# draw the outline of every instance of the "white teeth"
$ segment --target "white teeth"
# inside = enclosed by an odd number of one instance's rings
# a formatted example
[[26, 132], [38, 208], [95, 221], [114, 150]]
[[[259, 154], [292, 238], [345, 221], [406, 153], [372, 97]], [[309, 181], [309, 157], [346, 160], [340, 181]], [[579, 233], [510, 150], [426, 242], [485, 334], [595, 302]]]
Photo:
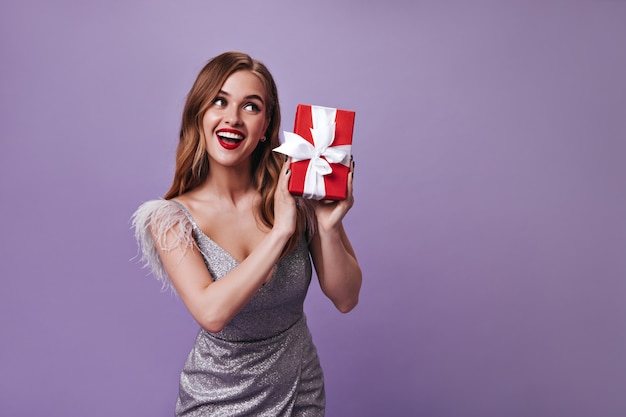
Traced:
[[235, 133], [227, 132], [220, 132], [219, 131], [218, 136], [230, 139], [242, 140], [244, 137], [241, 135]]

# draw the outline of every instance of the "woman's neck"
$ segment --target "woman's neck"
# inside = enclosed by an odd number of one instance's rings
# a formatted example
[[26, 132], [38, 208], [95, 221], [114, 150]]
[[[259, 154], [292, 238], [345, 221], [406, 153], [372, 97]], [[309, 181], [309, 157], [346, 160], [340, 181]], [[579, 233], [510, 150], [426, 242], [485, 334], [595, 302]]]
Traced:
[[250, 168], [245, 166], [227, 167], [215, 164], [210, 166], [208, 176], [201, 186], [197, 188], [197, 192], [203, 194], [210, 194], [213, 198], [217, 198], [223, 200], [230, 200], [235, 206], [241, 200], [250, 195], [251, 192], [255, 192], [250, 172]]

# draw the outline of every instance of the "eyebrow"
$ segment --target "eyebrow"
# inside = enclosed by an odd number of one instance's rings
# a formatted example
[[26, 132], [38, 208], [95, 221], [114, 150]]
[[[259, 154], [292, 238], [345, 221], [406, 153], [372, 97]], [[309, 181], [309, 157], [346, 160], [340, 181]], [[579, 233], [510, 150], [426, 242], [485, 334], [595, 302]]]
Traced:
[[[246, 98], [244, 99], [254, 99], [258, 100], [262, 103], [264, 104], [264, 101], [261, 96], [254, 94], [244, 97]], [[227, 92], [223, 90], [221, 90], [217, 93], [222, 95], [229, 96], [230, 98], [230, 94]]]

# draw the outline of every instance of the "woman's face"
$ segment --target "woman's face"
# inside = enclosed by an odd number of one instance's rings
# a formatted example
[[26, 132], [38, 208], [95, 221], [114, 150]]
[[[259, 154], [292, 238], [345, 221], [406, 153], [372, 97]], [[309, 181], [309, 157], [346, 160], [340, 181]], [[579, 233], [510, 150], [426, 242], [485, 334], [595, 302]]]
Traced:
[[234, 73], [229, 76], [205, 113], [203, 119], [203, 126], [210, 165], [219, 164], [226, 166], [236, 166], [250, 163], [250, 156], [263, 136], [268, 124], [266, 113], [266, 91], [260, 79], [250, 71], [242, 70]]

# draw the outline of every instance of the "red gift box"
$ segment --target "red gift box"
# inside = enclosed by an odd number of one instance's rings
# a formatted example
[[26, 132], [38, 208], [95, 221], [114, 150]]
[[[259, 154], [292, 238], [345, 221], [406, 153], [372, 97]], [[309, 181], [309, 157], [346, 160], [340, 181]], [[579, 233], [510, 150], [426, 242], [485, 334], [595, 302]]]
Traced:
[[293, 133], [285, 132], [285, 143], [274, 150], [292, 156], [292, 162], [290, 168], [292, 172], [289, 184], [289, 190], [293, 195], [320, 200], [342, 200], [346, 198], [355, 112], [353, 111], [299, 104], [297, 108]]

